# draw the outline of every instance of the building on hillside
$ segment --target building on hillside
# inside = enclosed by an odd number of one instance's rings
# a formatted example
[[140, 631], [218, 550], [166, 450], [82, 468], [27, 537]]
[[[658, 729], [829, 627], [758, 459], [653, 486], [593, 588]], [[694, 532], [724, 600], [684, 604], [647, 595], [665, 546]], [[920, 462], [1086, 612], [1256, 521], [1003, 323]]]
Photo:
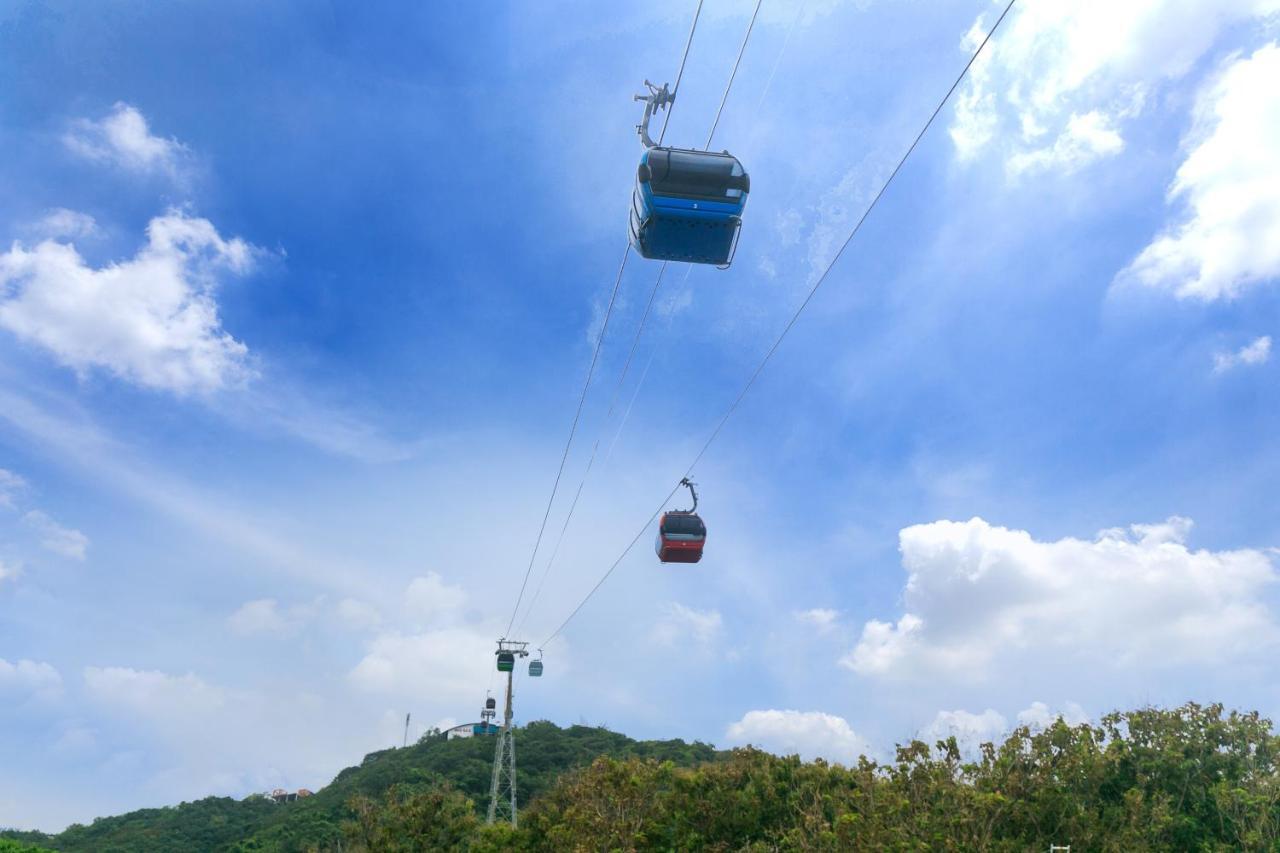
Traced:
[[275, 802], [281, 804], [312, 796], [313, 792], [302, 787], [295, 792], [289, 792], [279, 788], [273, 790], [269, 796]]
[[468, 738], [477, 735], [494, 735], [498, 733], [499, 727], [487, 722], [477, 722], [475, 723], [467, 723], [456, 726], [445, 731], [446, 737], [451, 740], [457, 738]]

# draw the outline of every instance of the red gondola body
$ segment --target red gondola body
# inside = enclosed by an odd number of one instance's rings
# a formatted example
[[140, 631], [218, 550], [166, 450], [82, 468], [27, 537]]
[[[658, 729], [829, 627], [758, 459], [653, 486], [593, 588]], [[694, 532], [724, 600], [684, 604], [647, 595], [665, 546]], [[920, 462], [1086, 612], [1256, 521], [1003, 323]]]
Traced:
[[706, 534], [706, 528], [700, 517], [696, 513], [675, 511], [664, 513], [661, 517], [656, 545], [656, 551], [661, 563], [698, 563], [702, 557]]

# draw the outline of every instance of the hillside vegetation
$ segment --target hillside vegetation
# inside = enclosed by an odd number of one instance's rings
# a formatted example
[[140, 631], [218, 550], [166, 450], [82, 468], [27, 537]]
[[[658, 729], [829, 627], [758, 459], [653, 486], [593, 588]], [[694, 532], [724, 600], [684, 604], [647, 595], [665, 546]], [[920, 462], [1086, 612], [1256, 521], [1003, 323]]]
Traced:
[[893, 761], [883, 765], [864, 759], [855, 768], [774, 756], [749, 748], [720, 753], [701, 743], [639, 742], [599, 729], [535, 723], [519, 731], [521, 827], [483, 825], [492, 739], [449, 741], [430, 737], [412, 748], [373, 753], [312, 798], [282, 806], [260, 799], [212, 799], [96, 821], [55, 836], [15, 835], [54, 850], [279, 850], [283, 851], [572, 850], [1046, 850], [1050, 844], [1071, 844], [1073, 850], [1280, 850], [1280, 740], [1264, 717], [1189, 704], [1173, 710], [1147, 709], [1109, 715], [1096, 725], [1056, 724], [1041, 732], [1018, 728], [999, 745], [987, 744], [971, 762], [963, 759], [954, 739], [900, 746]]
[[[297, 851], [337, 849], [344, 823], [354, 815], [350, 803], [355, 797], [380, 798], [394, 785], [402, 795], [445, 786], [483, 806], [487, 805], [494, 741], [489, 737], [449, 740], [438, 734], [429, 734], [413, 746], [370, 753], [359, 766], [344, 768], [331, 783], [308, 798], [280, 805], [258, 794], [241, 800], [211, 797], [173, 807], [140, 810], [71, 827], [57, 835], [11, 832], [10, 837], [68, 853], [151, 853], [155, 851]], [[709, 745], [680, 741], [637, 741], [602, 728], [583, 726], [561, 728], [549, 722], [534, 722], [518, 730], [518, 786], [522, 805], [553, 785], [565, 771], [588, 765], [599, 756], [632, 757], [690, 766], [715, 759], [717, 752]]]

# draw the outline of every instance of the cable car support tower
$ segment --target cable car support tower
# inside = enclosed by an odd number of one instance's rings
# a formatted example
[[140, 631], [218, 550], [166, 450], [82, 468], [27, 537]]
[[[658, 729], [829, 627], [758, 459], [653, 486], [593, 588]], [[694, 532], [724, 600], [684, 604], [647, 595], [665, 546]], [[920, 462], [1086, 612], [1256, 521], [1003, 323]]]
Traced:
[[489, 825], [500, 819], [508, 819], [514, 829], [517, 825], [517, 802], [515, 746], [513, 721], [513, 676], [516, 658], [523, 658], [529, 655], [527, 642], [506, 640], [499, 639], [496, 654], [499, 670], [506, 672], [507, 678], [504, 721], [496, 740], [487, 819]]

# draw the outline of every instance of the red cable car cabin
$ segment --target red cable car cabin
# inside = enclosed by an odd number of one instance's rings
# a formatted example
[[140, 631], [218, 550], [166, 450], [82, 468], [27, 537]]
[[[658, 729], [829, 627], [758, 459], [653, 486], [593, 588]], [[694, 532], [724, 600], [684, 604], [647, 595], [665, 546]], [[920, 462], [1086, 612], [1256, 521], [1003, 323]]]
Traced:
[[706, 537], [706, 528], [704, 522], [696, 513], [689, 511], [670, 511], [661, 516], [656, 544], [656, 551], [661, 563], [697, 563], [701, 559]]

